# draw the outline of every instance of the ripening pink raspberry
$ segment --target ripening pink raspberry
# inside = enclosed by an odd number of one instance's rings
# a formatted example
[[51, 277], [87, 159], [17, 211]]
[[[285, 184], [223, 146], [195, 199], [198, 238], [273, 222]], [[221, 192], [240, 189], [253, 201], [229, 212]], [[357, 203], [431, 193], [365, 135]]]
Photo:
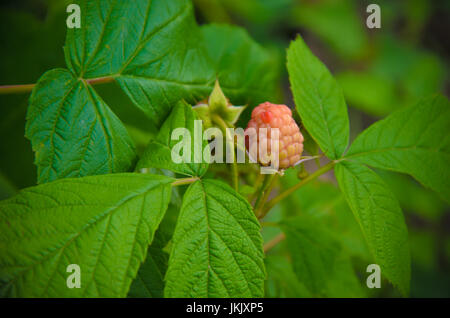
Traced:
[[[257, 106], [252, 112], [251, 119], [247, 125], [247, 129], [251, 128], [255, 128], [258, 135], [258, 144], [264, 141], [267, 145], [268, 156], [270, 155], [271, 145], [271, 139], [270, 128], [279, 128], [279, 167], [283, 170], [295, 165], [299, 161], [303, 151], [303, 141], [304, 139], [295, 121], [292, 117], [292, 111], [285, 105], [279, 105], [266, 102]], [[259, 128], [268, 128], [267, 139], [259, 133]], [[256, 147], [258, 145], [252, 145], [252, 147]], [[249, 146], [247, 142], [247, 150]]]

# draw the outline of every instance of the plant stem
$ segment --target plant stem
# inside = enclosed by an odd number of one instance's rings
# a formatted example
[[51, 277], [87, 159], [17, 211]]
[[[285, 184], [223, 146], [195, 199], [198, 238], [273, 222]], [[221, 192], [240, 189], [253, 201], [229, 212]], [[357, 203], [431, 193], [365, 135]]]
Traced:
[[277, 174], [270, 174], [265, 177], [260, 196], [259, 196], [254, 208], [255, 214], [258, 218], [261, 213], [262, 207], [263, 209], [264, 204], [267, 200], [275, 183], [276, 178]]
[[264, 253], [266, 253], [274, 247], [279, 243], [285, 239], [286, 237], [284, 233], [281, 233], [274, 238], [265, 244], [264, 243], [263, 251], [264, 249]]
[[183, 178], [175, 180], [171, 185], [173, 186], [177, 186], [190, 184], [198, 180], [201, 180], [197, 177], [193, 177], [189, 178]]
[[225, 134], [225, 137], [227, 148], [231, 149], [232, 161], [232, 183], [233, 187], [237, 192], [239, 189], [239, 173], [236, 158], [234, 146], [234, 140], [232, 140], [228, 137], [227, 130], [228, 126], [226, 123], [220, 116], [213, 114], [211, 119], [214, 123], [218, 125]]
[[101, 77], [89, 79], [84, 80], [86, 81], [86, 82], [92, 85], [100, 84], [113, 82], [114, 81], [114, 77], [112, 76], [103, 76], [105, 77]]
[[264, 222], [260, 222], [261, 227], [279, 227], [279, 224], [277, 222], [273, 222], [265, 221]]
[[285, 198], [294, 192], [302, 186], [313, 180], [319, 176], [332, 169], [336, 163], [335, 161], [332, 161], [317, 170], [295, 185], [288, 189], [283, 192], [268, 202], [266, 207], [263, 211], [259, 217], [260, 219], [264, 217], [270, 210], [272, 207]]
[[260, 192], [257, 190], [261, 190], [263, 180], [265, 176], [266, 175], [260, 174], [259, 173], [256, 179], [254, 184], [255, 186], [255, 190], [249, 197], [249, 202], [251, 203], [256, 197]]
[[[0, 94], [16, 94], [29, 93], [34, 88], [36, 84], [34, 83], [33, 84], [29, 84], [7, 85], [0, 85]], [[93, 85], [112, 82], [114, 81], [114, 76], [106, 76], [102, 77], [87, 79], [82, 79], [89, 84]]]
[[16, 94], [27, 93], [31, 91], [34, 88], [35, 84], [22, 84], [20, 85], [4, 85], [0, 86], [0, 94]]

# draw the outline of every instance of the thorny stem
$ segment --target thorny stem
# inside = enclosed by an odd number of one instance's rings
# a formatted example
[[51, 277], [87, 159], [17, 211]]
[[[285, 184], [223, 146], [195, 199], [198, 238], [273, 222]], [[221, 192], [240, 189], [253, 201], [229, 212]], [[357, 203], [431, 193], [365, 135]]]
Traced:
[[[26, 93], [30, 92], [34, 88], [36, 84], [34, 82], [33, 84], [29, 84], [9, 85], [0, 85], [0, 94], [19, 94]], [[85, 82], [92, 85], [107, 83], [114, 81], [114, 77], [112, 76], [104, 76], [106, 77], [101, 77], [89, 79], [84, 79]]]
[[317, 170], [295, 185], [288, 189], [283, 192], [268, 202], [262, 213], [259, 216], [260, 219], [264, 218], [264, 217], [271, 209], [274, 206], [279, 202], [294, 192], [302, 186], [313, 180], [319, 176], [330, 170], [334, 167], [336, 163], [335, 161], [332, 161]]
[[194, 177], [190, 178], [183, 178], [175, 180], [171, 185], [173, 186], [177, 186], [190, 184], [198, 180], [201, 180], [197, 177]]
[[264, 243], [263, 251], [264, 249], [264, 253], [266, 253], [274, 247], [279, 243], [285, 239], [286, 237], [284, 233], [281, 233], [274, 238], [265, 244]]
[[239, 185], [239, 173], [237, 164], [236, 159], [234, 145], [234, 140], [230, 140], [228, 137], [227, 130], [228, 126], [223, 119], [219, 116], [214, 114], [211, 118], [213, 122], [217, 124], [225, 134], [226, 141], [227, 147], [231, 149], [232, 159], [232, 180], [233, 188], [237, 191], [238, 191]]

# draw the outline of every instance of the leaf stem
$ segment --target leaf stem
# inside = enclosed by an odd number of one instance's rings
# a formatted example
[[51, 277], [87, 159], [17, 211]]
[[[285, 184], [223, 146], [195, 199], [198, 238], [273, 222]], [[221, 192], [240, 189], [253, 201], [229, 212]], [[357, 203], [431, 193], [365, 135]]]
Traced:
[[19, 85], [1, 85], [0, 88], [0, 94], [16, 94], [27, 93], [31, 91], [33, 89], [36, 84], [21, 84]]
[[86, 82], [92, 85], [100, 84], [113, 82], [114, 80], [114, 76], [103, 76], [105, 77], [101, 77], [89, 79], [84, 80], [86, 81]]
[[295, 185], [288, 189], [283, 192], [268, 202], [267, 205], [259, 217], [261, 219], [270, 211], [272, 207], [285, 198], [297, 190], [302, 186], [313, 180], [319, 176], [327, 172], [332, 169], [335, 165], [337, 161], [332, 161], [317, 170]]
[[[31, 84], [27, 84], [9, 85], [0, 85], [0, 95], [3, 94], [18, 94], [27, 93], [31, 92], [36, 85], [35, 83]], [[114, 76], [106, 76], [102, 77], [87, 79], [82, 79], [89, 84], [93, 85], [106, 83], [113, 82], [114, 80]]]
[[174, 186], [178, 186], [190, 184], [198, 180], [200, 180], [200, 178], [196, 177], [192, 177], [190, 178], [181, 178], [174, 181], [171, 185]]
[[263, 251], [264, 249], [264, 253], [266, 253], [274, 247], [279, 243], [285, 239], [286, 237], [284, 233], [281, 233], [274, 238], [265, 244], [264, 243]]

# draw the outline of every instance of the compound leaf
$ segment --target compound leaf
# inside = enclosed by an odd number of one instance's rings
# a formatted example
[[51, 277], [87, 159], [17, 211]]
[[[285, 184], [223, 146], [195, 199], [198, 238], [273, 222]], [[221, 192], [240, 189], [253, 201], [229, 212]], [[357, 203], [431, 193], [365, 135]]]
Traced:
[[264, 293], [264, 284], [265, 274], [260, 227], [248, 202], [226, 184], [213, 180], [196, 181], [189, 187], [184, 196], [181, 210], [173, 239], [173, 243], [166, 278], [165, 297], [262, 297]]
[[91, 87], [81, 80], [75, 79], [68, 70], [60, 69], [54, 69], [44, 74], [36, 85], [31, 96], [29, 109], [27, 114], [26, 135], [31, 141], [35, 155], [35, 162], [38, 167], [38, 183], [43, 183], [66, 177], [80, 177], [89, 175], [128, 171], [134, 163], [135, 151], [131, 140], [125, 128], [121, 122]]
[[[125, 297], [151, 242], [170, 200], [172, 178], [154, 175], [134, 174], [115, 174], [72, 179], [63, 179], [22, 190], [19, 194], [10, 199], [0, 202], [0, 295], [15, 297]], [[71, 264], [79, 264], [81, 275], [81, 288], [68, 288], [66, 281], [70, 277], [65, 268]]]
[[68, 29], [65, 51], [67, 64], [74, 73], [83, 78], [93, 78], [112, 76], [136, 106], [143, 110], [156, 126], [160, 125], [176, 102], [183, 98], [191, 102], [200, 99], [208, 94], [214, 83], [214, 73], [202, 45], [202, 38], [195, 21], [191, 2], [186, 0], [172, 1], [149, 1], [145, 0], [129, 1], [99, 0], [79, 1], [85, 24], [81, 28]]
[[448, 131], [450, 124], [450, 102], [443, 96], [437, 95], [432, 97], [424, 99], [416, 105], [396, 111], [384, 119], [375, 123], [359, 135], [351, 146], [346, 157], [350, 160], [366, 164], [378, 168], [392, 170], [412, 175], [416, 179], [424, 185], [439, 193], [442, 198], [448, 201], [450, 197], [450, 135]]
[[335, 171], [338, 182], [351, 209], [361, 228], [370, 250], [376, 262], [381, 268], [381, 273], [389, 280], [405, 295], [409, 294], [410, 271], [410, 260], [409, 245], [407, 229], [401, 209], [397, 200], [388, 187], [378, 175], [364, 165], [344, 161], [336, 165]]
[[292, 90], [297, 110], [302, 120], [302, 123], [324, 152], [331, 159], [336, 159], [342, 156], [348, 144], [349, 136], [349, 123], [346, 105], [342, 91], [335, 80], [326, 67], [316, 56], [314, 56], [300, 36], [290, 45], [287, 54], [287, 67]]

